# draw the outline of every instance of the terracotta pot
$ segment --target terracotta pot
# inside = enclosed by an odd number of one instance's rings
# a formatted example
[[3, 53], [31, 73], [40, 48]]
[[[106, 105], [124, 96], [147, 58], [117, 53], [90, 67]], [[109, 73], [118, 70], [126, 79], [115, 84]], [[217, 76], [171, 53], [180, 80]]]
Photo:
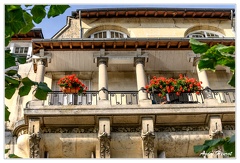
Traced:
[[76, 93], [78, 93], [79, 90], [76, 88], [69, 88], [61, 87], [62, 92], [69, 94]]

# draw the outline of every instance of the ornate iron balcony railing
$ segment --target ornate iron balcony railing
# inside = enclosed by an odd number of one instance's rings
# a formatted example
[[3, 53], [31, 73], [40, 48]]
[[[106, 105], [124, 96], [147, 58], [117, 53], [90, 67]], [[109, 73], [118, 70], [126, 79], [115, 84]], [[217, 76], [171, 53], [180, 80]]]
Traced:
[[[200, 94], [192, 93], [182, 93], [178, 96], [174, 93], [167, 94], [166, 99], [162, 98], [161, 99], [158, 95], [158, 92], [151, 93], [150, 96], [151, 101], [152, 99], [153, 104], [162, 104], [160, 103], [172, 104], [191, 103], [204, 103], [205, 98], [204, 91], [200, 91]], [[235, 89], [227, 89], [211, 90], [209, 88], [210, 92], [211, 93], [206, 96], [216, 99], [220, 103], [235, 103]]]
[[[53, 91], [48, 93], [48, 105], [97, 105], [99, 98], [99, 96], [98, 91], [87, 91], [84, 93], [80, 95], [76, 94], [66, 94], [60, 91]], [[110, 102], [111, 105], [129, 105], [138, 104], [138, 92], [136, 91], [108, 91], [108, 95]]]
[[[54, 92], [49, 92], [48, 97], [48, 105], [97, 105], [99, 100], [99, 92], [97, 91], [88, 91], [80, 95], [76, 94], [66, 94], [60, 91], [52, 91]], [[174, 93], [170, 93], [167, 97], [168, 98], [164, 99], [159, 97], [157, 92], [153, 93], [149, 93], [149, 99], [153, 101], [151, 102], [154, 104], [159, 104], [164, 103], [168, 104], [199, 103], [204, 103], [205, 98], [203, 90], [202, 92], [201, 90], [199, 96], [195, 93], [183, 93], [179, 96], [178, 96]], [[133, 105], [138, 104], [138, 91], [108, 91], [108, 98], [110, 102], [111, 105]], [[210, 95], [210, 97], [216, 99], [220, 103], [235, 103], [235, 89], [226, 89], [222, 90], [211, 90]]]

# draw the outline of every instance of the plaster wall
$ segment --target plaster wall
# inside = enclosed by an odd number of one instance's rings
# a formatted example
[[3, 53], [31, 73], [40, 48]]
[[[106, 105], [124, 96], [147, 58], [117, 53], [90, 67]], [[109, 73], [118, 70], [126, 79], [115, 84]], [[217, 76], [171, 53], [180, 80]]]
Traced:
[[[223, 30], [225, 34], [225, 37], [235, 37], [234, 33], [231, 28], [230, 24], [231, 24], [230, 20], [223, 19], [219, 19], [197, 18], [199, 19], [193, 18], [145, 18], [141, 17], [137, 18], [119, 18], [114, 17], [114, 18], [82, 18], [82, 24], [83, 38], [89, 37], [89, 30], [95, 27], [101, 26], [115, 25], [125, 28], [130, 34], [130, 38], [141, 37], [183, 37], [186, 30], [191, 27], [199, 25], [207, 25], [211, 24], [211, 26], [217, 27]], [[80, 23], [79, 19], [70, 18], [70, 26], [63, 32], [57, 38], [80, 38]], [[93, 32], [97, 32], [94, 29]]]

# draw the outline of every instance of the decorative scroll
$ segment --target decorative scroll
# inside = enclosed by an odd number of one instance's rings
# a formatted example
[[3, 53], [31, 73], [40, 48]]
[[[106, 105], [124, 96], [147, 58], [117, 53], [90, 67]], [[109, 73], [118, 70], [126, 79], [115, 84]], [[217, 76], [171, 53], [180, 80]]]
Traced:
[[110, 145], [111, 137], [107, 134], [109, 133], [104, 132], [99, 135], [100, 145], [100, 157], [103, 158], [107, 158], [105, 157], [110, 156]]
[[30, 136], [30, 141], [29, 139], [30, 147], [30, 158], [40, 158], [40, 143], [39, 145], [41, 137], [40, 136], [39, 132], [37, 133], [32, 133]]
[[[155, 137], [154, 132], [149, 131], [147, 132], [142, 134], [143, 143], [144, 147], [145, 155], [151, 158], [154, 158], [154, 141]], [[153, 155], [152, 156], [152, 157], [149, 156]]]
[[42, 129], [42, 133], [97, 133], [98, 131], [98, 129], [94, 127], [84, 128], [51, 128], [45, 127], [43, 128]]
[[141, 131], [141, 127], [111, 127], [111, 132], [140, 132]]

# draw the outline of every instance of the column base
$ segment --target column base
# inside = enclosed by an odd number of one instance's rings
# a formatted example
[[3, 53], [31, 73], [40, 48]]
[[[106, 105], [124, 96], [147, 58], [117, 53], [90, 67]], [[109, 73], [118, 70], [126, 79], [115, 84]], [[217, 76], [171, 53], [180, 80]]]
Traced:
[[147, 106], [152, 105], [152, 100], [147, 99], [145, 100], [139, 100], [138, 103], [140, 106]]
[[218, 99], [205, 99], [204, 102], [205, 105], [208, 106], [215, 106], [219, 104], [220, 103], [216, 100]]
[[99, 100], [97, 106], [100, 107], [105, 107], [108, 106], [106, 107], [110, 106], [110, 101], [108, 100]]

